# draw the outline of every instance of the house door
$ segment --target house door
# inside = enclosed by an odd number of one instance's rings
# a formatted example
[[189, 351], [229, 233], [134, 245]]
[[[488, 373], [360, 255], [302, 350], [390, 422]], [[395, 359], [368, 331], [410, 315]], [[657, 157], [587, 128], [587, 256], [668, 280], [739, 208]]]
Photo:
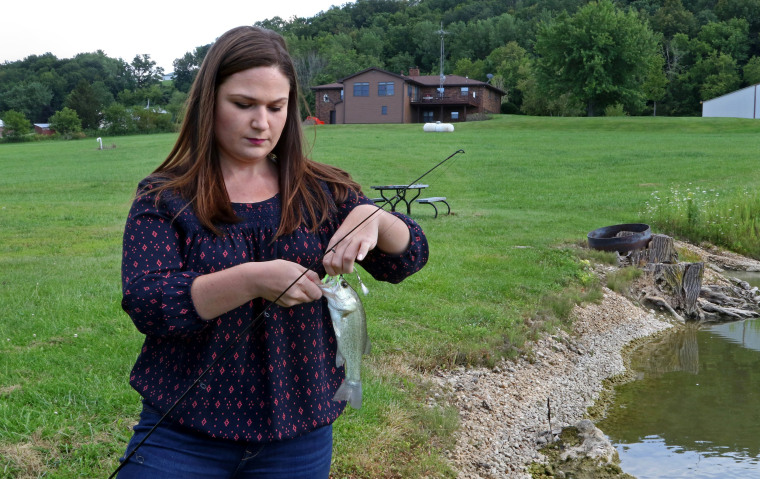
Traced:
[[329, 119], [329, 124], [335, 124], [336, 122], [336, 111], [331, 109]]

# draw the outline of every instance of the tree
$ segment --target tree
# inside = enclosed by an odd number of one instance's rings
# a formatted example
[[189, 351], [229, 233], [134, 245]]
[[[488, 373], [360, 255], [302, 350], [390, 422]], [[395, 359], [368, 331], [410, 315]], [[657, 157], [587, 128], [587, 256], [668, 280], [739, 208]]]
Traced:
[[484, 61], [479, 59], [474, 61], [468, 58], [460, 58], [456, 63], [452, 74], [466, 77], [481, 81], [486, 81], [486, 65]]
[[49, 87], [37, 81], [32, 81], [15, 85], [7, 91], [0, 94], [0, 110], [12, 110], [23, 113], [25, 116], [35, 122], [46, 122], [50, 112], [50, 104], [53, 97], [53, 94]]
[[65, 105], [75, 111], [81, 120], [83, 129], [96, 129], [100, 126], [101, 112], [104, 106], [101, 102], [96, 90], [85, 80], [81, 80], [75, 89], [66, 97]]
[[11, 110], [5, 113], [2, 118], [4, 125], [4, 137], [7, 141], [12, 142], [21, 141], [23, 137], [30, 133], [31, 129], [31, 123], [22, 112]]
[[198, 70], [212, 44], [196, 47], [193, 52], [188, 52], [181, 58], [175, 59], [173, 63], [174, 69], [174, 77], [173, 82], [176, 89], [185, 93], [189, 92], [191, 86], [194, 80]]
[[700, 100], [708, 100], [722, 95], [738, 89], [740, 82], [740, 78], [736, 62], [730, 55], [714, 52], [696, 64], [689, 74], [694, 79], [694, 83], [700, 85]]
[[62, 110], [57, 112], [50, 117], [50, 125], [52, 129], [66, 138], [69, 139], [76, 133], [81, 132], [82, 128], [82, 123], [75, 111], [65, 106]]
[[659, 55], [650, 57], [650, 59], [645, 79], [642, 86], [645, 98], [653, 102], [653, 116], [656, 116], [657, 108], [657, 102], [661, 100], [666, 94], [666, 88], [668, 81], [663, 69], [664, 63], [664, 58]]
[[723, 53], [729, 55], [736, 60], [740, 62], [746, 61], [750, 47], [749, 28], [749, 23], [743, 18], [733, 18], [729, 20], [721, 22], [712, 22], [703, 26], [698, 36], [699, 40], [703, 41], [719, 53]]
[[123, 135], [133, 133], [136, 129], [135, 123], [132, 117], [131, 112], [126, 109], [125, 106], [119, 103], [112, 103], [104, 112], [105, 131], [110, 135]]
[[743, 69], [743, 76], [744, 82], [750, 85], [754, 85], [760, 83], [760, 57], [754, 55], [746, 64]]
[[183, 92], [174, 90], [169, 102], [166, 107], [166, 109], [171, 115], [172, 119], [175, 124], [181, 124], [185, 115], [187, 94]]
[[495, 49], [487, 56], [487, 61], [489, 72], [501, 78], [502, 83], [500, 88], [507, 92], [501, 103], [511, 103], [519, 107], [522, 102], [522, 92], [518, 89], [518, 84], [532, 73], [533, 66], [526, 50], [517, 44], [518, 43], [513, 41]]
[[156, 67], [156, 62], [150, 59], [150, 54], [144, 54], [142, 55], [136, 55], [130, 64], [133, 77], [134, 77], [138, 89], [151, 86], [160, 82], [164, 72], [162, 67]]
[[535, 49], [539, 56], [537, 66], [540, 81], [547, 84], [556, 97], [569, 92], [587, 106], [589, 117], [609, 105], [620, 103], [627, 105], [641, 104], [645, 100], [642, 87], [651, 56], [657, 55], [657, 37], [633, 10], [625, 12], [616, 8], [610, 0], [600, 0], [587, 4], [571, 17], [565, 13], [560, 14], [555, 21], [542, 25], [538, 34]]
[[690, 36], [696, 29], [696, 20], [693, 13], [686, 9], [683, 5], [681, 0], [665, 0], [663, 4], [655, 13], [651, 19], [652, 28], [663, 34], [666, 38], [670, 38], [677, 33], [684, 33]]

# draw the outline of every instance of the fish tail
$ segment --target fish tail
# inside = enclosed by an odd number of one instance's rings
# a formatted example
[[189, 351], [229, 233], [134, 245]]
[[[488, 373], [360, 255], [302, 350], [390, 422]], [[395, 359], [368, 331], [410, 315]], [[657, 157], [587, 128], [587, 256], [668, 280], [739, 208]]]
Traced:
[[339, 388], [333, 398], [333, 401], [348, 401], [352, 408], [356, 409], [360, 409], [362, 404], [362, 388], [361, 381], [344, 381]]

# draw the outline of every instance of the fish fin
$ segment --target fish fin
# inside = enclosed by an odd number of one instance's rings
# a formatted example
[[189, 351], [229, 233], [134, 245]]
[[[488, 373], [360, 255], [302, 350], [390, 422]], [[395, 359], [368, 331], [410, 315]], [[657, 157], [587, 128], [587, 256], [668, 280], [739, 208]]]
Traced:
[[344, 381], [339, 388], [333, 398], [333, 401], [347, 401], [353, 409], [360, 409], [362, 404], [362, 388], [361, 381], [357, 382], [351, 381]]
[[340, 367], [344, 365], [345, 363], [345, 361], [344, 357], [341, 352], [339, 348], [336, 353], [336, 367]]
[[363, 353], [365, 355], [366, 355], [370, 354], [371, 350], [371, 343], [369, 338], [367, 338], [367, 339]]

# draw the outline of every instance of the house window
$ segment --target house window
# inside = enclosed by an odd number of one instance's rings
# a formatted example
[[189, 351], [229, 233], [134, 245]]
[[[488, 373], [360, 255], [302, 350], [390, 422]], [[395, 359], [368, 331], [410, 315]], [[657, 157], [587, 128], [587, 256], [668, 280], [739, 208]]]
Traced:
[[381, 114], [383, 115], [387, 115], [387, 106], [382, 106], [381, 109]]
[[454, 120], [458, 120], [459, 118], [459, 112], [454, 111], [454, 112], [451, 113], [451, 119]]
[[324, 94], [323, 98], [323, 102], [327, 103], [328, 101], [329, 103], [329, 98], [328, 94]]
[[412, 85], [408, 85], [408, 96], [410, 97], [411, 101], [419, 101], [420, 99], [420, 91], [418, 87], [413, 87]]
[[354, 96], [359, 97], [368, 97], [369, 95], [369, 83], [363, 82], [365, 83], [354, 83]]
[[423, 111], [423, 121], [426, 122], [433, 122], [434, 118], [434, 115], [433, 111]]
[[469, 91], [469, 88], [467, 87], [461, 87], [461, 96], [467, 96]]
[[378, 85], [378, 96], [394, 96], [394, 82], [379, 82]]

